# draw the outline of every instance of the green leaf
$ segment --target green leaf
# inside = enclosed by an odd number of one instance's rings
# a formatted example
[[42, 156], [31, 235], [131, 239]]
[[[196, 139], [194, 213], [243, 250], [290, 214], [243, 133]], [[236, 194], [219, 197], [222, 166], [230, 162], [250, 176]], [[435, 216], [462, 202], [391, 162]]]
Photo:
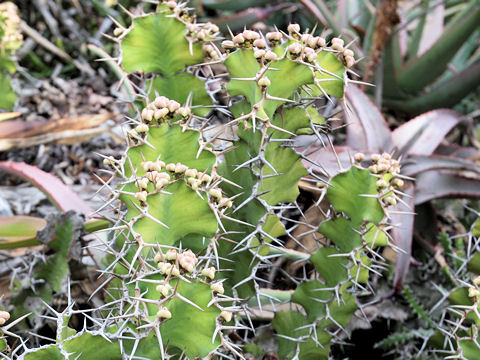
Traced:
[[185, 36], [187, 30], [184, 24], [173, 18], [167, 17], [163, 14], [153, 14], [142, 17], [135, 18], [133, 22], [133, 28], [125, 37], [122, 42], [122, 56], [124, 69], [128, 72], [142, 71], [146, 73], [153, 72], [166, 76], [170, 76], [183, 69], [187, 66], [203, 62], [203, 55], [201, 45], [197, 43], [192, 44], [193, 55], [190, 53], [189, 44]]
[[170, 126], [169, 124], [165, 124], [158, 127], [150, 127], [146, 140], [156, 148], [154, 149], [145, 144], [131, 148], [126, 152], [129, 159], [126, 163], [125, 170], [126, 177], [130, 177], [134, 172], [138, 176], [144, 175], [145, 172], [140, 165], [142, 161], [155, 161], [159, 158], [166, 163], [182, 163], [190, 168], [194, 168], [202, 172], [212, 168], [215, 163], [215, 155], [208, 151], [202, 151], [197, 159], [197, 154], [200, 148], [199, 142], [200, 134], [198, 131], [190, 130], [182, 132], [182, 126], [176, 125]]
[[64, 278], [68, 273], [69, 269], [68, 264], [68, 259], [63, 255], [58, 253], [49, 258], [45, 264], [41, 265], [35, 275], [36, 278], [45, 280], [51, 287], [55, 292], [60, 293], [61, 291], [61, 285]]
[[376, 178], [372, 176], [368, 170], [359, 169], [355, 167], [351, 167], [348, 171], [339, 174], [333, 177], [328, 188], [326, 197], [334, 207], [337, 212], [345, 212], [351, 219], [353, 227], [358, 227], [362, 222], [366, 220], [370, 221], [376, 225], [383, 219], [384, 213], [380, 203], [377, 198], [367, 197], [361, 195], [378, 195], [376, 183]]
[[315, 78], [318, 82], [319, 86], [324, 90], [322, 91], [312, 84], [310, 85], [312, 89], [310, 92], [312, 96], [323, 96], [324, 92], [330, 95], [340, 99], [344, 96], [344, 81], [345, 67], [337, 57], [331, 53], [326, 51], [322, 51], [318, 54], [317, 61], [322, 70], [325, 70], [321, 72], [315, 72]]
[[[143, 240], [148, 243], [158, 243], [164, 245], [173, 245], [187, 235], [194, 234], [198, 234], [198, 242], [203, 244], [202, 237], [210, 238], [214, 236], [217, 229], [217, 220], [206, 198], [203, 199], [194, 191], [182, 181], [178, 181], [164, 187], [164, 190], [172, 194], [157, 194], [149, 195], [147, 199], [148, 209], [149, 214], [169, 227], [167, 228], [156, 222], [148, 217], [144, 217], [138, 220], [134, 223], [133, 228], [136, 232], [142, 234]], [[128, 210], [127, 217], [127, 221], [140, 214], [139, 210], [132, 204], [135, 203], [140, 206], [137, 200], [131, 195], [122, 194], [120, 198], [127, 206]], [[131, 184], [123, 190], [136, 191], [136, 187]], [[204, 242], [206, 247], [208, 242]]]
[[317, 280], [309, 281], [300, 283], [292, 296], [292, 302], [299, 304], [305, 309], [308, 315], [308, 319], [312, 321], [319, 318], [323, 318], [326, 314], [326, 304], [327, 300], [334, 300], [334, 294], [332, 290], [322, 290], [328, 287]]
[[160, 329], [164, 345], [169, 344], [185, 351], [186, 356], [191, 359], [198, 357], [203, 358], [218, 347], [221, 343], [218, 334], [212, 342], [214, 332], [216, 328], [216, 319], [220, 314], [220, 310], [214, 305], [207, 307], [208, 303], [212, 300], [212, 291], [208, 285], [197, 280], [192, 283], [187, 283], [183, 281], [179, 281], [178, 288], [178, 292], [183, 296], [200, 307], [202, 311], [180, 299], [175, 298], [168, 301], [164, 304], [172, 314], [172, 318], [161, 324]]
[[[185, 104], [190, 93], [192, 93], [192, 106], [205, 105], [212, 105], [212, 101], [205, 88], [205, 83], [198, 78], [188, 73], [180, 73], [167, 77], [156, 77], [152, 80], [147, 81], [146, 88], [151, 89], [149, 95], [150, 100], [153, 101], [158, 93], [159, 96], [165, 96], [170, 99], [175, 100], [181, 104]], [[203, 116], [205, 115], [211, 110], [207, 108], [196, 108], [192, 110], [196, 115]]]
[[345, 267], [348, 263], [348, 261], [345, 257], [333, 256], [330, 255], [338, 255], [339, 253], [337, 250], [331, 247], [323, 247], [318, 250], [311, 256], [310, 260], [314, 265], [316, 270], [323, 278], [328, 286], [335, 286], [341, 282], [348, 279], [348, 275], [347, 271]]
[[6, 75], [1, 72], [0, 73], [0, 93], [2, 94], [0, 97], [0, 109], [7, 110], [12, 110], [17, 99], [17, 96], [12, 87], [11, 88], [10, 79]]
[[84, 332], [79, 335], [69, 339], [63, 342], [63, 347], [71, 356], [73, 358], [80, 360], [94, 360], [98, 359], [107, 360], [118, 360], [122, 359], [119, 343], [115, 341], [110, 342], [100, 335], [94, 335], [88, 332]]
[[319, 227], [319, 232], [324, 235], [328, 238], [335, 243], [335, 244], [343, 253], [347, 253], [353, 250], [353, 249], [361, 247], [362, 243], [362, 239], [358, 232], [353, 229], [351, 221], [343, 217], [339, 217], [322, 223]]
[[[329, 333], [319, 328], [310, 335], [308, 330], [312, 330], [311, 327], [304, 327], [311, 324], [301, 313], [294, 311], [282, 311], [275, 314], [272, 324], [276, 331], [279, 335], [283, 335], [286, 337], [278, 336], [278, 353], [281, 359], [319, 360], [327, 359], [329, 352], [331, 336]], [[316, 336], [317, 345], [312, 338]], [[298, 358], [296, 356], [297, 350], [299, 350]], [[298, 340], [290, 340], [292, 339], [300, 339]]]
[[36, 239], [36, 232], [47, 225], [46, 221], [40, 218], [25, 216], [9, 216], [0, 218], [0, 249], [9, 249], [27, 246], [33, 246], [41, 244]]
[[470, 360], [477, 360], [480, 353], [480, 346], [479, 346], [472, 340], [459, 340], [458, 344], [462, 350], [462, 354], [465, 359]]

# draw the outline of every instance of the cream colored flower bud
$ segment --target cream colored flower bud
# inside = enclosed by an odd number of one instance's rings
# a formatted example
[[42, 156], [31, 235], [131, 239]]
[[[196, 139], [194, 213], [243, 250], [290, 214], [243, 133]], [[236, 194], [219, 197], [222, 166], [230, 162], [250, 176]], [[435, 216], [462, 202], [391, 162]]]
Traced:
[[0, 310], [0, 326], [4, 325], [10, 318], [10, 313], [2, 310], [1, 312]]
[[180, 276], [180, 272], [177, 266], [172, 266], [172, 267], [170, 272], [171, 276], [176, 277]]
[[346, 57], [351, 56], [349, 57], [354, 57], [354, 52], [350, 49], [346, 49], [343, 51], [343, 55]]
[[480, 286], [480, 276], [476, 276], [472, 281], [473, 285], [478, 286], [476, 287]]
[[149, 126], [146, 124], [140, 124], [136, 126], [135, 130], [139, 133], [147, 133], [149, 129]]
[[232, 319], [233, 313], [228, 311], [223, 310], [220, 315], [226, 322], [230, 322]]
[[209, 190], [208, 194], [217, 200], [220, 200], [222, 197], [222, 193], [220, 189], [216, 188], [213, 188]]
[[315, 61], [317, 59], [318, 55], [314, 52], [312, 53], [310, 53], [306, 55], [308, 61], [311, 62]]
[[207, 174], [203, 174], [200, 179], [202, 183], [209, 183], [211, 180], [211, 176]]
[[232, 40], [235, 45], [240, 45], [244, 43], [245, 41], [245, 39], [242, 34], [237, 34], [239, 35], [234, 36]]
[[215, 24], [209, 23], [210, 25], [210, 31], [213, 33], [218, 33], [220, 31], [219, 27]]
[[389, 184], [386, 180], [382, 179], [381, 179], [377, 181], [376, 184], [377, 187], [383, 189], [383, 188], [387, 188]]
[[160, 190], [170, 182], [167, 179], [163, 178], [158, 178], [157, 176], [155, 183], [155, 188], [156, 190]]
[[310, 36], [307, 42], [307, 45], [310, 47], [315, 48], [319, 45], [317, 45], [318, 41], [318, 37], [316, 37]]
[[215, 267], [210, 267], [208, 268], [204, 268], [202, 271], [202, 275], [212, 280], [216, 277], [215, 276], [216, 271]]
[[266, 43], [264, 39], [257, 39], [253, 42], [253, 46], [258, 47], [256, 48], [262, 49], [266, 48]]
[[172, 249], [170, 250], [168, 250], [165, 255], [166, 260], [171, 261], [173, 261], [177, 259], [177, 251]]
[[172, 315], [170, 311], [165, 307], [161, 307], [163, 308], [160, 308], [156, 315], [158, 319], [171, 319]]
[[199, 188], [201, 184], [201, 181], [199, 180], [193, 179], [193, 182], [191, 184], [192, 190], [197, 191]]
[[210, 288], [215, 292], [220, 294], [224, 294], [224, 289], [223, 284], [222, 282], [219, 282], [211, 284]]
[[401, 187], [400, 188], [404, 186], [404, 181], [402, 179], [396, 178], [394, 180], [393, 178], [392, 184], [397, 187]]
[[172, 172], [176, 171], [175, 170], [176, 165], [173, 163], [168, 163], [170, 164], [166, 164], [166, 170]]
[[188, 107], [180, 107], [178, 110], [178, 112], [181, 116], [185, 118], [189, 116], [191, 113], [191, 109]]
[[356, 62], [354, 58], [349, 56], [348, 56], [346, 57], [345, 58], [345, 62], [347, 67], [350, 68], [354, 66]]
[[258, 85], [263, 87], [267, 87], [271, 85], [271, 82], [268, 77], [264, 76], [262, 78], [258, 80]]
[[380, 160], [381, 156], [380, 154], [372, 154], [371, 156], [371, 160], [374, 162], [376, 162]]
[[268, 61], [274, 61], [278, 59], [278, 58], [277, 54], [270, 50], [268, 50], [265, 54], [265, 59]]
[[152, 121], [154, 116], [154, 111], [146, 108], [142, 110], [141, 119], [147, 122], [148, 122]]
[[172, 10], [175, 9], [177, 5], [176, 1], [172, 0], [168, 1], [167, 1], [166, 5], [168, 5], [166, 6]]
[[173, 113], [174, 112], [180, 108], [180, 104], [176, 101], [174, 100], [170, 100], [168, 104], [168, 110]]
[[165, 262], [159, 262], [158, 264], [158, 268], [162, 274], [168, 275], [169, 274], [171, 270], [173, 265], [169, 263]]
[[157, 264], [158, 263], [162, 262], [163, 258], [163, 254], [160, 252], [159, 252], [154, 256], [154, 260]]
[[324, 47], [326, 46], [326, 42], [325, 38], [319, 36], [317, 39], [317, 46], [320, 47]]
[[164, 118], [169, 112], [168, 108], [163, 108], [156, 110], [154, 113], [154, 119], [157, 120]]
[[300, 25], [298, 24], [289, 24], [287, 28], [288, 32], [291, 33], [296, 33], [300, 32]]
[[281, 32], [277, 31], [273, 31], [275, 32], [268, 32], [266, 35], [267, 40], [272, 41], [277, 41], [281, 40], [283, 36]]
[[229, 40], [224, 40], [221, 44], [224, 49], [231, 49], [235, 47], [235, 45], [233, 41]]
[[354, 160], [358, 162], [360, 162], [364, 160], [365, 158], [365, 154], [361, 153], [356, 153], [354, 156]]
[[344, 41], [342, 39], [338, 38], [333, 38], [331, 41], [332, 46], [331, 44], [332, 49], [340, 51], [343, 51]]
[[166, 108], [168, 105], [169, 100], [167, 97], [163, 96], [158, 96], [160, 97], [155, 98], [154, 103], [155, 106], [160, 109], [162, 108]]
[[245, 30], [242, 34], [245, 40], [247, 40], [252, 41], [260, 38], [260, 36], [257, 32], [249, 30]]
[[145, 177], [146, 178], [142, 178], [138, 180], [138, 186], [142, 189], [146, 189], [148, 188], [149, 180], [149, 179]]
[[175, 166], [174, 172], [178, 174], [181, 174], [186, 172], [187, 169], [188, 171], [188, 167], [180, 163], [177, 163]]
[[258, 49], [254, 51], [254, 56], [257, 60], [258, 59], [264, 56], [266, 52], [266, 51], [262, 49]]
[[213, 46], [209, 44], [204, 44], [206, 45], [202, 45], [204, 46], [202, 47], [205, 52], [209, 53], [213, 51], [214, 51], [214, 50]]
[[115, 28], [113, 32], [114, 36], [118, 37], [122, 35], [123, 34], [125, 29], [118, 27], [116, 28]]
[[141, 202], [145, 202], [147, 201], [147, 197], [148, 193], [145, 191], [140, 191], [142, 192], [138, 192], [135, 194], [135, 198], [139, 201]]
[[158, 285], [155, 289], [165, 297], [167, 297], [170, 293], [172, 289], [171, 285], [167, 283], [166, 284]]
[[185, 171], [185, 175], [189, 177], [196, 177], [198, 175], [198, 171], [197, 170], [192, 168], [193, 169], [189, 169]]
[[294, 43], [288, 46], [288, 51], [291, 53], [296, 55], [301, 53], [302, 49], [302, 46], [298, 43]]
[[469, 287], [468, 292], [468, 296], [471, 297], [476, 297], [480, 296], [480, 290], [476, 288], [472, 287]]
[[396, 198], [392, 195], [393, 196], [389, 196], [385, 198], [385, 202], [389, 205], [395, 206], [397, 203], [397, 202]]

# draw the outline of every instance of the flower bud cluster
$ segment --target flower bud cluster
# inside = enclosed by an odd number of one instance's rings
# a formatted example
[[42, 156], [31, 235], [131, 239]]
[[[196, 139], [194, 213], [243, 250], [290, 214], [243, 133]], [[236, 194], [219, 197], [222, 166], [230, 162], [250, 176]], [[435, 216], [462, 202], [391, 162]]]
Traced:
[[[161, 272], [166, 275], [170, 275], [174, 277], [180, 276], [182, 270], [188, 273], [193, 273], [198, 262], [198, 258], [196, 256], [191, 250], [187, 250], [183, 252], [178, 252], [172, 249], [173, 250], [169, 250], [164, 254], [159, 252], [155, 255], [154, 260], [159, 265], [157, 265]], [[164, 292], [168, 294], [171, 289], [170, 285], [164, 284], [157, 286], [157, 290], [165, 296]]]
[[0, 326], [4, 325], [10, 318], [10, 313], [2, 310], [1, 312], [0, 310]]
[[215, 39], [219, 32], [220, 31], [217, 25], [212, 23], [208, 22], [204, 24], [190, 23], [186, 24], [188, 32], [188, 36], [194, 41], [206, 41]]
[[480, 300], [480, 276], [476, 276], [472, 281], [473, 286], [469, 287], [468, 292], [468, 296], [475, 299], [476, 301]]
[[215, 47], [213, 45], [209, 44], [204, 44], [203, 47], [202, 47], [206, 57], [211, 59], [215, 61], [220, 59], [220, 57], [219, 53]]
[[[175, 117], [180, 117], [184, 120], [187, 120], [191, 114], [191, 109], [187, 107], [182, 107], [177, 101], [168, 99], [164, 96], [158, 96], [155, 100], [151, 102], [143, 109], [141, 113], [141, 117], [142, 121], [148, 124], [161, 123]], [[143, 126], [140, 130], [134, 129], [138, 132], [146, 132], [149, 130]], [[138, 128], [143, 125], [139, 125]]]
[[5, 54], [6, 51], [14, 51], [21, 47], [23, 39], [23, 37], [19, 29], [21, 20], [18, 14], [18, 9], [16, 5], [12, 2], [2, 2], [0, 5], [0, 35], [0, 48], [1, 54]]
[[[395, 194], [394, 190], [398, 188], [402, 188], [404, 185], [403, 179], [394, 177], [400, 173], [400, 164], [398, 160], [392, 158], [392, 156], [388, 153], [381, 154], [372, 154], [371, 159], [373, 164], [367, 169], [380, 179], [376, 183], [378, 191], [382, 194], [388, 194], [388, 196], [384, 196], [382, 199], [386, 206], [390, 205], [394, 207], [397, 203], [397, 197]], [[354, 154], [355, 161], [360, 162], [365, 158], [365, 155], [361, 153]]]

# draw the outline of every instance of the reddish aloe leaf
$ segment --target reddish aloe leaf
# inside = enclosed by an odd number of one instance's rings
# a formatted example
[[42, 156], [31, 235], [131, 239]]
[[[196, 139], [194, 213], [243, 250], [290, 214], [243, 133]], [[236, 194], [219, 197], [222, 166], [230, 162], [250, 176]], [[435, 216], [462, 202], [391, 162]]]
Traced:
[[417, 205], [434, 199], [450, 197], [455, 198], [480, 198], [480, 177], [467, 177], [459, 173], [445, 172], [438, 170], [432, 170], [418, 174], [416, 178], [417, 183], [415, 197], [415, 204]]
[[438, 109], [420, 115], [402, 125], [393, 131], [393, 142], [399, 149], [402, 154], [431, 155], [440, 144], [453, 127], [465, 120], [464, 116], [452, 110], [444, 109]]
[[412, 183], [408, 183], [404, 192], [409, 196], [402, 197], [405, 204], [399, 203], [394, 210], [405, 212], [400, 214], [396, 213], [391, 214], [392, 224], [395, 225], [392, 231], [392, 235], [396, 246], [400, 249], [397, 254], [395, 265], [394, 287], [397, 291], [401, 290], [408, 273], [411, 257], [411, 251], [413, 235], [414, 221], [414, 204], [416, 199], [414, 195], [416, 190]]
[[36, 239], [36, 232], [47, 225], [46, 221], [41, 218], [26, 216], [9, 216], [7, 217], [0, 217], [0, 250], [18, 248], [18, 247], [33, 246], [41, 244]]
[[468, 170], [480, 174], [480, 166], [479, 166], [473, 162], [454, 157], [435, 155], [427, 156], [413, 155], [408, 157], [408, 159], [402, 166], [402, 174], [409, 176], [414, 176], [419, 173], [431, 170], [437, 170], [441, 169], [450, 170]]
[[462, 159], [472, 159], [478, 157], [479, 151], [474, 147], [468, 147], [462, 146], [455, 144], [442, 144], [436, 149], [435, 154], [440, 155], [454, 157]]
[[0, 162], [0, 169], [21, 177], [30, 182], [44, 192], [47, 196], [55, 205], [55, 206], [63, 211], [73, 210], [84, 214], [88, 216], [93, 213], [93, 210], [71, 190], [57, 178], [41, 170], [34, 166], [29, 165], [25, 163], [19, 163], [8, 161], [4, 162]]
[[390, 150], [392, 139], [390, 130], [387, 123], [378, 109], [368, 97], [354, 85], [348, 85], [346, 92], [346, 100], [347, 124], [347, 145], [354, 149], [373, 152], [380, 152], [384, 150]]
[[351, 164], [351, 156], [355, 153], [351, 148], [344, 146], [335, 146], [336, 156], [332, 149], [318, 144], [313, 144], [307, 148], [296, 148], [296, 151], [304, 155], [306, 158], [302, 160], [304, 166], [308, 169], [310, 169], [320, 174], [325, 174], [326, 172], [329, 176], [333, 176], [340, 172], [339, 161], [342, 169], [348, 169]]

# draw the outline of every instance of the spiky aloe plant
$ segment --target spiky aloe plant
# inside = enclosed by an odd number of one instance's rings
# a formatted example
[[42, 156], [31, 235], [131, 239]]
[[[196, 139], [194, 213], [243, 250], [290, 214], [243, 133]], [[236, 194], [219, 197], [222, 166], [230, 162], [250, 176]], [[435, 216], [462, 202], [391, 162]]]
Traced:
[[[375, 269], [379, 260], [374, 248], [387, 244], [388, 225], [385, 209], [397, 201], [399, 167], [389, 154], [378, 155], [371, 169], [360, 167], [361, 155], [356, 156], [357, 163], [332, 178], [326, 174], [308, 173], [302, 164], [302, 156], [291, 145], [298, 134], [315, 134], [322, 140], [326, 122], [313, 102], [343, 97], [348, 68], [354, 62], [353, 53], [336, 37], [328, 47], [323, 37], [301, 32], [298, 24], [289, 25], [287, 34], [275, 30], [264, 35], [246, 30], [217, 46], [218, 28], [214, 25], [196, 23], [183, 4], [169, 1], [159, 3], [156, 13], [134, 17], [130, 29], [118, 28], [115, 32], [121, 42], [121, 64], [126, 72], [146, 75], [146, 91], [140, 90], [144, 102], [126, 134], [128, 148], [121, 159], [105, 158], [105, 164], [113, 169], [112, 183], [104, 184], [112, 190], [112, 198], [105, 206], [120, 203], [119, 216], [106, 244], [105, 276], [106, 304], [100, 308], [103, 317], [94, 319], [96, 328], [79, 333], [68, 330], [68, 319], [62, 323], [66, 331], [48, 351], [89, 359], [95, 357], [95, 349], [82, 343], [108, 344], [104, 353], [105, 358], [206, 358], [214, 355], [243, 357], [252, 349], [245, 344], [253, 341], [251, 319], [255, 307], [261, 311], [266, 302], [289, 302], [296, 311], [278, 311], [271, 323], [278, 334], [278, 349], [282, 359], [327, 359], [331, 342], [336, 341], [358, 307], [357, 296], [368, 284], [369, 272]], [[312, 254], [293, 252], [283, 248], [285, 237], [292, 237], [291, 223], [300, 223], [293, 213], [303, 211], [298, 201], [298, 181], [309, 174], [309, 181], [323, 185], [322, 196], [333, 205], [319, 229], [328, 239]], [[315, 268], [296, 280], [296, 288], [282, 292], [263, 288], [262, 272], [272, 270], [271, 259], [279, 256], [311, 263]], [[47, 348], [26, 351], [30, 359], [39, 359], [47, 353]]]

